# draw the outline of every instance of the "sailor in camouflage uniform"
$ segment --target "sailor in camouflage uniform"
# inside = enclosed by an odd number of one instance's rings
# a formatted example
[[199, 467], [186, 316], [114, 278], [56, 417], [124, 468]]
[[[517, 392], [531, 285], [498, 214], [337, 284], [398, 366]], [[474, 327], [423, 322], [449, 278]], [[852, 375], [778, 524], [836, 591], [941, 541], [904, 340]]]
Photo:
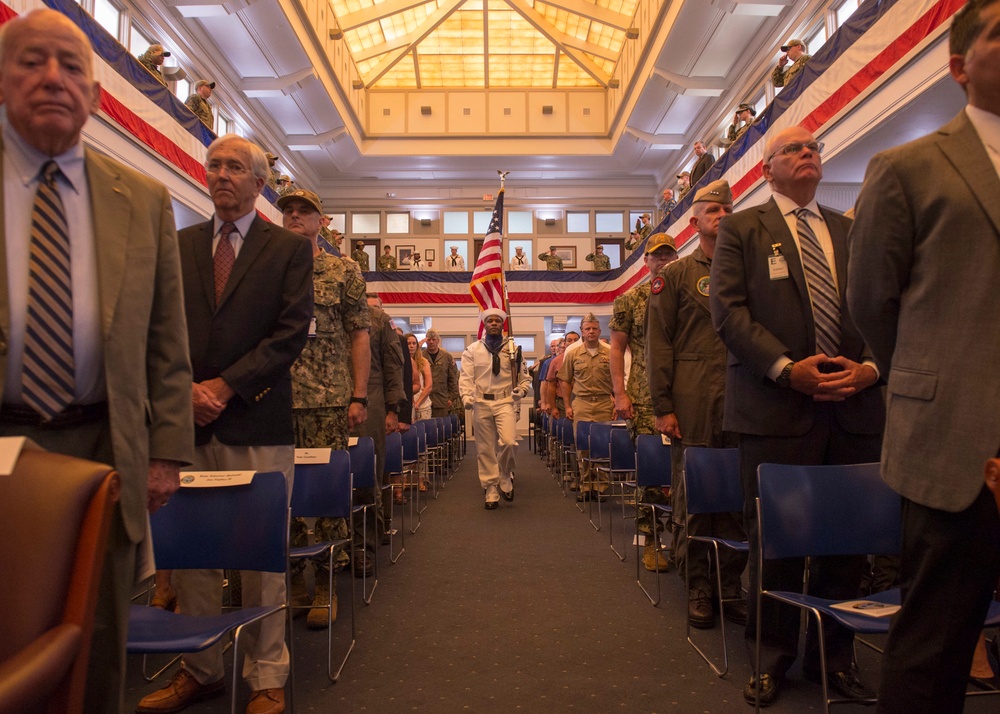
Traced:
[[[772, 82], [775, 87], [783, 87], [788, 85], [804, 68], [806, 64], [811, 58], [807, 53], [806, 45], [802, 40], [794, 39], [789, 41], [787, 45], [780, 47], [781, 51], [785, 53], [779, 60], [771, 75]], [[785, 66], [789, 60], [793, 63], [786, 70]]]
[[161, 44], [152, 44], [145, 52], [138, 56], [138, 60], [157, 80], [161, 85], [166, 86], [166, 82], [160, 69], [164, 62], [164, 58], [169, 57], [170, 53], [165, 51]]
[[379, 271], [393, 271], [397, 270], [397, 262], [395, 257], [391, 255], [391, 247], [387, 245], [384, 248], [383, 254], [378, 257], [376, 264], [376, 269]]
[[539, 254], [538, 258], [546, 263], [546, 269], [560, 271], [564, 270], [562, 258], [555, 254], [556, 246], [549, 246], [549, 253], [543, 253]]
[[[612, 318], [609, 325], [611, 336], [611, 356], [610, 366], [615, 398], [615, 416], [627, 420], [630, 435], [634, 441], [638, 434], [656, 434], [646, 371], [646, 310], [650, 292], [650, 282], [644, 282], [615, 299]], [[678, 258], [673, 237], [658, 232], [648, 239], [643, 259], [652, 277], [664, 266]], [[666, 570], [668, 565], [662, 554], [656, 552], [654, 540], [649, 539], [644, 550], [643, 563], [649, 571]], [[651, 534], [654, 523], [663, 531], [652, 509], [642, 509], [636, 526], [643, 534]], [[639, 495], [640, 503], [668, 503], [662, 488], [645, 488]], [[625, 383], [625, 348], [631, 352], [631, 364], [627, 387]]]
[[[683, 454], [685, 446], [736, 447], [736, 437], [722, 430], [727, 351], [712, 325], [709, 303], [709, 274], [720, 221], [733, 212], [731, 190], [726, 180], [718, 180], [699, 190], [694, 197], [691, 224], [699, 231], [699, 246], [693, 253], [661, 270], [652, 283], [648, 307], [648, 346], [646, 364], [656, 431], [671, 438], [673, 497], [675, 536], [685, 537], [686, 499], [683, 487]], [[692, 627], [712, 628], [716, 622], [712, 599], [714, 578], [710, 575], [707, 544], [692, 543], [689, 562], [690, 582], [688, 617]], [[726, 617], [741, 624], [746, 621], [746, 601], [741, 598], [741, 575], [748, 558], [729, 549], [720, 549], [723, 597], [736, 599], [726, 605]], [[715, 536], [739, 541], [745, 539], [741, 512], [693, 515], [689, 523], [691, 535]]]
[[[300, 189], [278, 199], [277, 205], [282, 211], [284, 227], [312, 240], [314, 252], [314, 310], [307, 343], [292, 368], [293, 412], [296, 446], [300, 448], [327, 448], [347, 450], [349, 430], [366, 419], [369, 355], [369, 309], [365, 299], [366, 285], [356, 266], [321, 250], [317, 243], [323, 206], [315, 193]], [[324, 557], [315, 561], [316, 591], [307, 621], [309, 628], [324, 629], [329, 621], [325, 607], [330, 598], [328, 562]], [[349, 537], [346, 519], [317, 518], [313, 531], [318, 542]], [[291, 576], [293, 604], [303, 604], [306, 594], [303, 574], [304, 562], [292, 564]], [[306, 545], [306, 527], [302, 519], [293, 519], [290, 545]], [[348, 562], [348, 554], [342, 551], [335, 557], [341, 568]], [[353, 375], [348, 363], [349, 356], [354, 366]]]
[[185, 102], [185, 104], [201, 121], [209, 130], [214, 130], [214, 115], [211, 107], [207, 100], [212, 96], [216, 83], [212, 81], [202, 79], [195, 82], [195, 92], [191, 94]]
[[588, 254], [585, 259], [594, 263], [593, 270], [596, 271], [607, 271], [611, 269], [610, 258], [604, 254], [602, 245], [597, 245], [594, 253]]
[[355, 245], [355, 250], [351, 252], [351, 257], [358, 265], [361, 272], [370, 272], [370, 267], [369, 256], [364, 250], [364, 241], [357, 241]]

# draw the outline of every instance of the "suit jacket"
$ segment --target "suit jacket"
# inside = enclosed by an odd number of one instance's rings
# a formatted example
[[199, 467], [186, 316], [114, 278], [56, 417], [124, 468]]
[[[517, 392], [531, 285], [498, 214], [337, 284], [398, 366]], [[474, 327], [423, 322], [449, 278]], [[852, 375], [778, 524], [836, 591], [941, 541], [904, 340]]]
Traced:
[[217, 308], [215, 304], [212, 245], [214, 223], [209, 221], [178, 232], [184, 284], [184, 293], [194, 380], [199, 382], [221, 376], [236, 393], [218, 419], [204, 427], [196, 427], [195, 444], [207, 444], [213, 435], [223, 444], [247, 446], [293, 445], [291, 369], [307, 339], [313, 304], [313, 262], [311, 241], [257, 216], [248, 231]]
[[[143, 539], [146, 531], [146, 501], [149, 461], [152, 457], [190, 463], [193, 457], [193, 416], [191, 404], [191, 371], [184, 318], [176, 234], [170, 197], [164, 185], [86, 148], [85, 163], [90, 196], [97, 263], [111, 441], [115, 467], [121, 476], [121, 511], [128, 536], [134, 543]], [[0, 199], [0, 341], [0, 392], [5, 380], [6, 335], [10, 325], [3, 204]]]
[[694, 187], [700, 179], [711, 168], [715, 161], [715, 157], [710, 153], [707, 152], [700, 157], [691, 170], [690, 177], [690, 186]]
[[[713, 324], [729, 353], [728, 357], [723, 427], [728, 431], [767, 436], [795, 436], [804, 434], [812, 425], [817, 404], [809, 396], [788, 388], [779, 388], [765, 373], [782, 354], [797, 361], [816, 354], [815, 331], [812, 310], [797, 246], [773, 197], [765, 204], [740, 211], [722, 221], [710, 273], [710, 301]], [[848, 245], [846, 241], [851, 220], [830, 209], [820, 207], [833, 243], [842, 306], [840, 355], [859, 362], [870, 355], [851, 319], [844, 294], [847, 286]], [[872, 387], [833, 405], [840, 425], [851, 434], [879, 434], [883, 428], [884, 406], [879, 389]], [[791, 276], [786, 279], [770, 280], [768, 261], [773, 243], [780, 243]]]
[[851, 233], [852, 250], [847, 300], [883, 374], [888, 376], [888, 417], [882, 454], [882, 470], [885, 481], [904, 496], [927, 506], [954, 512], [967, 508], [982, 491], [984, 462], [1000, 450], [1000, 410], [997, 403], [1000, 382], [997, 360], [1000, 353], [1000, 303], [996, 298], [996, 279], [1000, 269], [1000, 179], [965, 111], [937, 132], [875, 156], [870, 162], [857, 207], [858, 221]]

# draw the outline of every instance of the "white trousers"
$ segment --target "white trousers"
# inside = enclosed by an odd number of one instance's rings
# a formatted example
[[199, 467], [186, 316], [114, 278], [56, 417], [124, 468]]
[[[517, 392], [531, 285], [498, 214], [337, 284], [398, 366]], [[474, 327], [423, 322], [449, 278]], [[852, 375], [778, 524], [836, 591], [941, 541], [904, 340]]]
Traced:
[[484, 489], [491, 485], [505, 485], [509, 491], [510, 477], [515, 468], [514, 450], [517, 442], [516, 421], [513, 400], [509, 397], [498, 401], [478, 400], [473, 407], [473, 421], [476, 445], [479, 476], [481, 484]]
[[[242, 635], [240, 645], [244, 656], [242, 677], [253, 690], [283, 688], [289, 675], [289, 654], [285, 641], [285, 616], [276, 614], [247, 627]], [[196, 447], [194, 463], [190, 470], [202, 471], [217, 470], [255, 470], [260, 472], [281, 471], [285, 476], [289, 498], [292, 490], [294, 466], [294, 446], [230, 446], [222, 444], [214, 438], [209, 444]], [[222, 586], [223, 574], [221, 570], [179, 570], [174, 572], [172, 582], [178, 594], [178, 602], [182, 612], [193, 615], [218, 615], [222, 609]], [[285, 603], [285, 574], [241, 570], [243, 608]], [[183, 665], [199, 683], [205, 684], [220, 680], [224, 675], [222, 644], [217, 644], [201, 652], [184, 655]]]

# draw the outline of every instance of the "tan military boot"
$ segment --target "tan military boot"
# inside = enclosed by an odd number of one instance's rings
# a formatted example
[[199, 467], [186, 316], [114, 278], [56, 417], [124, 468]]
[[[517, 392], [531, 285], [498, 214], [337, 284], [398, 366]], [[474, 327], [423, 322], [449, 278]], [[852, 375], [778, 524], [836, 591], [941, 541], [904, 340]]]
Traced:
[[[309, 611], [307, 619], [307, 627], [311, 629], [324, 629], [328, 626], [328, 622], [335, 622], [337, 617], [337, 610], [338, 602], [336, 592], [332, 593], [332, 599], [326, 583], [318, 584], [316, 586], [315, 596], [312, 603], [313, 607]], [[328, 601], [331, 606], [329, 617], [326, 607]]]
[[305, 583], [304, 572], [291, 573], [291, 590], [290, 603], [293, 607], [292, 613], [293, 618], [297, 619], [305, 615], [307, 610], [304, 608], [310, 605], [310, 601]]
[[670, 564], [662, 550], [657, 550], [655, 544], [651, 538], [644, 547], [643, 556], [643, 565], [647, 571], [656, 572], [666, 572]]

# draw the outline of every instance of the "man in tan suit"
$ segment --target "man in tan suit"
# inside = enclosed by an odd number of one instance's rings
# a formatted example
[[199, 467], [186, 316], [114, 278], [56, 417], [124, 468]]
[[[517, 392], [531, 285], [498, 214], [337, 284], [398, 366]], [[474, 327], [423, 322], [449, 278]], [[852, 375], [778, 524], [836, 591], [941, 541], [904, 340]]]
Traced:
[[961, 712], [973, 653], [1000, 570], [1000, 513], [983, 480], [984, 467], [1000, 450], [1000, 372], [996, 369], [1000, 347], [1000, 305], [996, 298], [996, 277], [1000, 267], [1000, 23], [1000, 0], [971, 1], [955, 15], [950, 36], [950, 72], [967, 94], [968, 105], [951, 122], [930, 135], [875, 156], [869, 165], [850, 236], [851, 252], [847, 295], [852, 315], [888, 382], [888, 412], [881, 461], [883, 479], [903, 497], [903, 532], [901, 558], [902, 609], [892, 622], [882, 667], [878, 712]]
[[[25, 435], [51, 450], [113, 464], [121, 476], [120, 514], [113, 521], [98, 606], [85, 711], [121, 711], [129, 598], [135, 579], [136, 557], [146, 533], [146, 513], [163, 505], [178, 486], [179, 467], [193, 459], [191, 376], [181, 292], [179, 260], [170, 198], [163, 185], [81, 146], [81, 130], [99, 102], [99, 86], [93, 79], [91, 46], [85, 35], [63, 15], [48, 9], [33, 11], [6, 24], [0, 32], [0, 97], [7, 110], [2, 130], [3, 218], [0, 222], [0, 323], [2, 404], [0, 408], [0, 436]], [[61, 355], [52, 351], [52, 343], [37, 336], [55, 329], [57, 320], [37, 318], [39, 246], [46, 238], [67, 247], [63, 274], [68, 316], [61, 322], [71, 335]], [[37, 217], [43, 193], [58, 204], [50, 216], [58, 227], [43, 237], [38, 234]], [[65, 373], [59, 386], [34, 372], [32, 365], [50, 359], [64, 360]]]

